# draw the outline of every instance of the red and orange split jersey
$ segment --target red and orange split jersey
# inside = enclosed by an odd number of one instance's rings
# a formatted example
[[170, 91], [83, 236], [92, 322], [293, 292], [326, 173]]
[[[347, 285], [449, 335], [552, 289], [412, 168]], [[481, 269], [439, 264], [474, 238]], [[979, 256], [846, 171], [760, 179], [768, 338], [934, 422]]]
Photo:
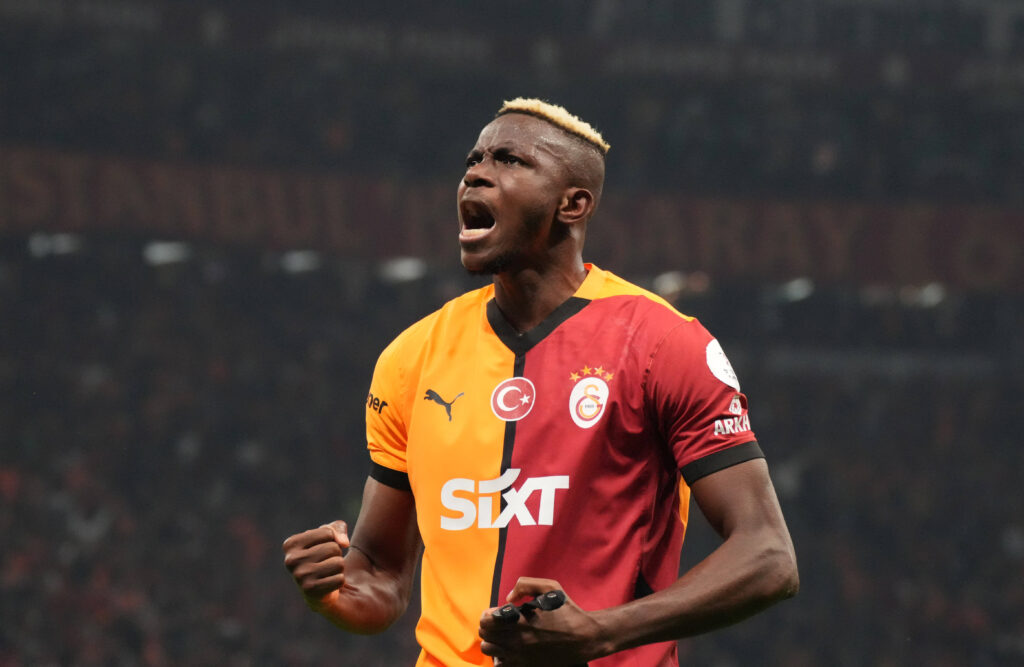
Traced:
[[[490, 286], [460, 296], [403, 332], [379, 357], [367, 404], [367, 434], [374, 479], [413, 492], [424, 549], [421, 580], [422, 614], [416, 633], [423, 650], [418, 665], [490, 665], [479, 649], [478, 624], [482, 611], [501, 604], [520, 576], [556, 579], [584, 610], [620, 605], [671, 583], [677, 578], [691, 483], [702, 476], [761, 455], [750, 426], [745, 398], [719, 343], [694, 319], [680, 314], [660, 298], [590, 264], [588, 276], [576, 293], [542, 324], [521, 336], [503, 319]], [[674, 641], [634, 649], [597, 661], [593, 665], [676, 664]]]

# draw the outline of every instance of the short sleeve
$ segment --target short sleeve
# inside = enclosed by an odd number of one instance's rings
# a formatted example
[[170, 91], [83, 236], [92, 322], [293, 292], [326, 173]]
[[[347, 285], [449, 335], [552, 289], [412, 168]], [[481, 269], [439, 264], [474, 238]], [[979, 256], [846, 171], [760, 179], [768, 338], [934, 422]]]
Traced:
[[398, 361], [400, 356], [396, 354], [396, 343], [392, 343], [381, 354], [376, 364], [366, 403], [366, 439], [371, 461], [371, 477], [391, 487], [409, 489], [406, 455], [407, 449], [407, 432], [403, 408], [406, 404], [403, 379], [404, 373]]
[[746, 397], [740, 390], [740, 383], [719, 342], [696, 320], [686, 320], [671, 330], [662, 340], [651, 355], [645, 386], [646, 401], [686, 482], [690, 484], [702, 477], [732, 465], [763, 456], [752, 430]]

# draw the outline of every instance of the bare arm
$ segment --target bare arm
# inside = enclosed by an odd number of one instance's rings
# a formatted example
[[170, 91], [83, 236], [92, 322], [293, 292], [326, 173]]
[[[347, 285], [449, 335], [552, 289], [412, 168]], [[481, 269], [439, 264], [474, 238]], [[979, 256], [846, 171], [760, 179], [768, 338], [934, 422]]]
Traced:
[[676, 639], [702, 633], [740, 621], [797, 592], [799, 584], [795, 553], [764, 459], [756, 459], [726, 469], [697, 481], [692, 488], [694, 498], [711, 524], [725, 540], [719, 547], [667, 589], [623, 606], [599, 612], [598, 621], [606, 630], [611, 647], [615, 651], [652, 642]]
[[381, 632], [403, 614], [410, 600], [416, 564], [420, 553], [420, 540], [415, 517], [413, 494], [368, 479], [364, 488], [362, 505], [354, 534], [349, 538], [345, 522], [339, 521], [291, 536], [284, 543], [285, 563], [310, 607], [343, 629], [362, 634]]
[[[569, 600], [560, 610], [540, 614], [516, 624], [502, 624], [485, 613], [481, 620], [482, 651], [501, 658], [502, 665], [528, 665], [542, 655], [559, 657], [551, 662], [578, 663], [641, 645], [699, 634], [740, 621], [797, 592], [799, 585], [794, 549], [763, 459], [756, 459], [727, 468], [694, 482], [692, 489], [694, 498], [713, 527], [725, 539], [718, 548], [669, 587], [641, 599], [616, 607], [586, 613]], [[510, 601], [560, 587], [556, 581], [522, 578], [509, 596]]]

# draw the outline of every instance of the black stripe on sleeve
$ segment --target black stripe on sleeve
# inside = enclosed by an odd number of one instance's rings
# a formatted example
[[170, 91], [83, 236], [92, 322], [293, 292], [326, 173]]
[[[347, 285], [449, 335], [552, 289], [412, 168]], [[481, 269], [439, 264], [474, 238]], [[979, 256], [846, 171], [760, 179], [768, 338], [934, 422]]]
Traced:
[[706, 476], [737, 464], [759, 458], [764, 458], [764, 454], [755, 440], [709, 454], [688, 464], [681, 469], [682, 476], [687, 485], [691, 485], [696, 481]]
[[411, 492], [411, 487], [407, 473], [402, 472], [385, 467], [371, 460], [370, 467], [369, 476], [379, 482], [387, 486], [403, 491]]

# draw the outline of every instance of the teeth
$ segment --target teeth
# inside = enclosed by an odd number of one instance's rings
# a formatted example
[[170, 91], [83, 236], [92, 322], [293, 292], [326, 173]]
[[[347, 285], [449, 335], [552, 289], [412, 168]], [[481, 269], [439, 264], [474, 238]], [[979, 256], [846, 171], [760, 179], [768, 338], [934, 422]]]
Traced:
[[467, 228], [462, 230], [462, 237], [477, 237], [482, 236], [489, 232], [489, 229], [480, 229], [482, 228], [471, 229]]

